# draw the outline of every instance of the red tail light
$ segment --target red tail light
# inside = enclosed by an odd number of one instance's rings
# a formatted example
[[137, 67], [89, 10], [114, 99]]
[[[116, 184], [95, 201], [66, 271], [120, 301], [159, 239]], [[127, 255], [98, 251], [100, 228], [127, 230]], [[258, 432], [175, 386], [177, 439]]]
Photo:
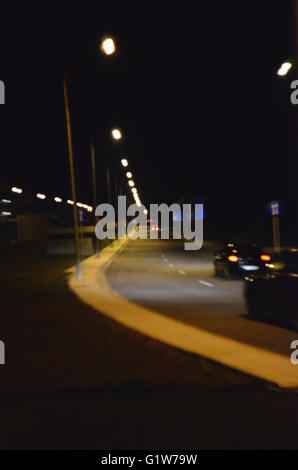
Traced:
[[271, 260], [271, 256], [267, 254], [262, 254], [261, 256], [260, 254], [260, 259], [263, 261], [269, 261]]
[[229, 255], [228, 258], [229, 261], [234, 262], [238, 262], [239, 258], [238, 256], [234, 255]]

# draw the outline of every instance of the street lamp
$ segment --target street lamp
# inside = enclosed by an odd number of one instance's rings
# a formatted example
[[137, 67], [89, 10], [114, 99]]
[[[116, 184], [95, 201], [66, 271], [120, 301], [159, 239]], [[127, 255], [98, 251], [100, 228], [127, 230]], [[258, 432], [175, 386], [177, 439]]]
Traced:
[[19, 194], [23, 193], [22, 192], [22, 189], [21, 188], [13, 187], [12, 186], [11, 191]]
[[127, 167], [128, 165], [128, 163], [127, 158], [126, 160], [125, 158], [121, 160], [121, 163], [123, 167]]
[[67, 74], [65, 72], [64, 79], [64, 95], [65, 107], [67, 130], [68, 148], [69, 154], [70, 174], [71, 178], [71, 182], [73, 205], [74, 229], [76, 253], [76, 273], [77, 279], [81, 279], [82, 276], [80, 260], [81, 260], [81, 253], [80, 238], [78, 222], [77, 203], [76, 186], [75, 182], [74, 159], [72, 133], [70, 117], [69, 103], [68, 88], [67, 78]]
[[127, 172], [126, 175], [128, 179], [132, 178], [132, 173], [131, 172]]
[[38, 198], [43, 200], [46, 199], [46, 195], [39, 193], [35, 196]]
[[114, 140], [120, 140], [122, 138], [122, 134], [120, 130], [118, 129], [113, 129], [112, 132], [112, 136]]
[[278, 75], [281, 76], [285, 76], [289, 71], [292, 67], [292, 63], [288, 62], [284, 62], [280, 67], [277, 72]]
[[128, 184], [129, 184], [130, 187], [133, 187], [135, 184], [133, 180], [129, 180]]
[[101, 50], [107, 55], [112, 55], [116, 50], [115, 44], [114, 40], [110, 37], [105, 39], [104, 39], [101, 44]]
[[[70, 172], [71, 180], [72, 196], [73, 204], [74, 228], [76, 253], [76, 275], [79, 280], [82, 276], [81, 267], [81, 250], [79, 228], [78, 221], [77, 200], [75, 179], [74, 162], [73, 142], [72, 135], [72, 130], [71, 125], [69, 104], [68, 81], [68, 75], [67, 71], [64, 75], [63, 85], [64, 91], [64, 96], [67, 131], [68, 146], [69, 156]], [[109, 55], [113, 54], [116, 50], [114, 41], [111, 37], [107, 37], [102, 41], [101, 45], [101, 49], [105, 55]]]

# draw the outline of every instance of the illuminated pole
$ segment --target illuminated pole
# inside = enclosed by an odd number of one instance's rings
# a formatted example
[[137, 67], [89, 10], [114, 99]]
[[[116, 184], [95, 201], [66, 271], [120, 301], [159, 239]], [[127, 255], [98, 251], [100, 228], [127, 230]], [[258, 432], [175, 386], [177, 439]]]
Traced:
[[[96, 175], [96, 169], [95, 156], [94, 145], [93, 141], [91, 141], [90, 150], [91, 154], [91, 158], [92, 178], [93, 192], [94, 212], [94, 222], [96, 226], [96, 218], [95, 213], [97, 205], [97, 196]], [[99, 244], [99, 240], [96, 236], [95, 239], [95, 254], [96, 258], [99, 258], [100, 254]]]
[[67, 82], [67, 77], [65, 73], [64, 80], [64, 92], [65, 108], [67, 128], [68, 145], [71, 180], [72, 196], [73, 202], [74, 230], [75, 240], [76, 262], [76, 273], [77, 279], [81, 279], [82, 275], [81, 270], [81, 252], [79, 230], [78, 223], [77, 204], [77, 200], [75, 179], [74, 162], [73, 151], [72, 132], [71, 127], [69, 105], [68, 89]]

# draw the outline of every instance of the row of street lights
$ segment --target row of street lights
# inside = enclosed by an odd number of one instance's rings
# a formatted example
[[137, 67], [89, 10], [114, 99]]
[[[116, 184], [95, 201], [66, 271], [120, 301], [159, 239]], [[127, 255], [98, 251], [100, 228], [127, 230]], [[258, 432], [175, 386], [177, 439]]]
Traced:
[[[87, 204], [79, 202], [76, 203], [77, 207], [87, 210], [88, 212], [92, 212], [93, 211], [93, 207]], [[11, 191], [17, 194], [22, 194], [24, 189], [13, 186], [11, 189]], [[45, 194], [41, 193], [37, 193], [36, 196], [37, 199], [43, 200], [47, 199], [47, 196]], [[63, 200], [61, 197], [57, 196], [56, 195], [53, 199], [56, 203], [60, 203], [59, 204], [63, 202]], [[65, 202], [70, 205], [74, 205], [74, 201], [69, 199]]]
[[[130, 170], [125, 173], [128, 180], [128, 184], [130, 188], [134, 199], [137, 206], [141, 208], [142, 204], [139, 197], [138, 192], [135, 186], [135, 183], [132, 178], [133, 176]], [[128, 162], [127, 159], [123, 158], [121, 161], [122, 166], [125, 168], [129, 167], [128, 166]], [[147, 209], [144, 209], [144, 214], [148, 214], [148, 213]]]

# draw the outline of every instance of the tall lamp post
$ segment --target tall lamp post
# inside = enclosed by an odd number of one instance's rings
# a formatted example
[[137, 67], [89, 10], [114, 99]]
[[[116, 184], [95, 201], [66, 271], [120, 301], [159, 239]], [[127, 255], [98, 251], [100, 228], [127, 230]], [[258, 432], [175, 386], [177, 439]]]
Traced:
[[71, 124], [70, 118], [69, 103], [68, 89], [67, 78], [67, 73], [64, 76], [64, 94], [65, 106], [67, 129], [68, 145], [71, 180], [72, 195], [73, 203], [74, 229], [75, 240], [76, 256], [76, 273], [77, 279], [81, 279], [82, 275], [81, 268], [81, 251], [79, 230], [78, 221], [77, 204], [77, 200], [75, 178], [74, 162], [73, 153], [73, 146]]
[[[71, 181], [73, 205], [74, 227], [75, 242], [76, 260], [76, 273], [77, 279], [81, 279], [82, 275], [81, 266], [81, 250], [79, 228], [78, 222], [77, 203], [76, 185], [75, 180], [74, 159], [73, 146], [71, 125], [69, 105], [68, 83], [67, 76], [67, 71], [64, 76], [64, 83], [63, 81], [65, 107], [67, 130], [68, 145]], [[100, 47], [103, 52], [107, 55], [112, 55], [115, 51], [115, 44], [113, 39], [107, 36], [102, 42]], [[94, 185], [94, 197], [96, 201], [96, 185]], [[95, 174], [95, 160], [94, 162], [94, 176]], [[94, 211], [96, 207], [95, 204]], [[94, 156], [94, 150], [93, 153]]]

